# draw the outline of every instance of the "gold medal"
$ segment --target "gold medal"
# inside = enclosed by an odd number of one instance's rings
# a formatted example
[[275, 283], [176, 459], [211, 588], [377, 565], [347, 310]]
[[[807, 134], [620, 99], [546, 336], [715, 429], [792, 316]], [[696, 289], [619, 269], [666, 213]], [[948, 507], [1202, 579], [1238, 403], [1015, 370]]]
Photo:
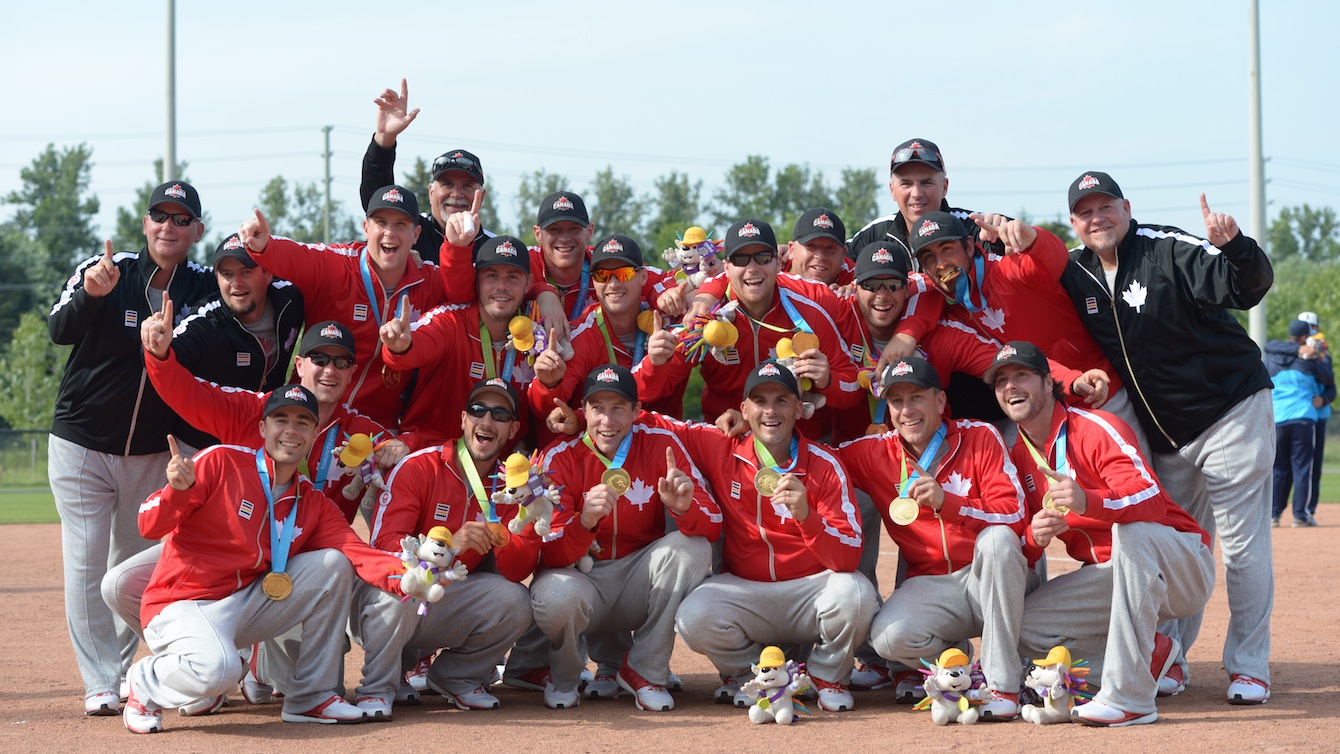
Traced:
[[394, 388], [400, 384], [402, 377], [402, 372], [393, 369], [388, 365], [383, 365], [381, 376], [384, 386], [388, 388]]
[[757, 472], [754, 479], [754, 484], [758, 492], [766, 497], [772, 497], [776, 492], [781, 476], [777, 471], [769, 467], [765, 467]]
[[293, 587], [292, 579], [288, 574], [279, 572], [269, 572], [262, 579], [262, 590], [267, 598], [277, 601], [285, 599], [292, 593]]
[[623, 468], [609, 468], [601, 475], [601, 483], [609, 487], [615, 492], [617, 496], [622, 496], [627, 492], [631, 485], [631, 477]]
[[806, 352], [812, 349], [816, 349], [820, 347], [820, 340], [816, 334], [804, 332], [800, 332], [792, 337], [792, 348], [797, 356]]
[[1043, 495], [1043, 507], [1047, 509], [1059, 511], [1063, 515], [1070, 513], [1070, 507], [1055, 504], [1052, 498], [1050, 490]]
[[890, 515], [894, 523], [901, 526], [907, 526], [917, 519], [919, 512], [919, 504], [913, 499], [905, 497], [899, 497], [890, 503]]
[[511, 534], [506, 524], [499, 522], [491, 522], [486, 525], [489, 532], [492, 547], [503, 547], [509, 542]]

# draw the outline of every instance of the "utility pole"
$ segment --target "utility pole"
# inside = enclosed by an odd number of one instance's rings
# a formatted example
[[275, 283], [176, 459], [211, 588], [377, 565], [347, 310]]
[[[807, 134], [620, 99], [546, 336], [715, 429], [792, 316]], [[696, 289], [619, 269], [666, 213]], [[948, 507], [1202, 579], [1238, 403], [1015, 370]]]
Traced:
[[331, 198], [331, 176], [330, 163], [332, 155], [330, 144], [330, 137], [333, 126], [328, 125], [323, 127], [325, 143], [324, 159], [325, 167], [325, 186], [323, 220], [323, 242], [327, 245], [331, 243], [330, 230]]
[[[1266, 226], [1266, 211], [1261, 102], [1259, 12], [1259, 0], [1250, 0], [1249, 41], [1249, 154], [1251, 235], [1268, 255], [1268, 230]], [[1265, 299], [1249, 311], [1249, 335], [1263, 348], [1266, 340], [1266, 304]]]
[[175, 97], [175, 0], [167, 0], [167, 56], [166, 105], [166, 139], [162, 181], [165, 182], [177, 179]]

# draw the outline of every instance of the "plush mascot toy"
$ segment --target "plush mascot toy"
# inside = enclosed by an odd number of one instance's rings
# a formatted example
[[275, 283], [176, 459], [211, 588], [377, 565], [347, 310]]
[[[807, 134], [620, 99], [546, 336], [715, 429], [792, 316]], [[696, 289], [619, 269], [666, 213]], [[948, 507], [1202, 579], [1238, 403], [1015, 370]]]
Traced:
[[435, 526], [423, 537], [407, 536], [402, 539], [400, 557], [406, 566], [406, 571], [401, 577], [401, 587], [406, 599], [414, 598], [421, 603], [418, 610], [418, 615], [426, 615], [430, 604], [438, 601], [445, 595], [445, 582], [465, 580], [468, 568], [462, 563], [454, 562], [458, 552], [452, 545], [451, 533], [446, 527]]
[[534, 520], [536, 534], [542, 538], [549, 535], [553, 512], [560, 499], [559, 487], [549, 482], [544, 469], [538, 465], [538, 452], [535, 458], [529, 458], [521, 453], [512, 453], [505, 461], [502, 477], [506, 488], [493, 493], [492, 498], [493, 505], [516, 505], [520, 507], [516, 516], [508, 525], [509, 532], [519, 534], [529, 520]]
[[357, 433], [351, 436], [343, 449], [338, 452], [338, 469], [341, 474], [348, 474], [352, 476], [350, 481], [342, 490], [342, 494], [346, 500], [352, 501], [361, 497], [359, 507], [369, 519], [379, 495], [387, 489], [383, 476], [375, 464], [373, 440], [366, 434]]
[[741, 691], [755, 700], [748, 710], [749, 720], [756, 725], [771, 721], [785, 726], [793, 721], [796, 709], [809, 714], [804, 705], [794, 700], [794, 696], [811, 686], [811, 682], [802, 665], [786, 659], [782, 650], [774, 645], [762, 649], [758, 663], [750, 666], [756, 677], [741, 686]]
[[1083, 677], [1089, 673], [1084, 661], [1073, 663], [1068, 649], [1062, 645], [1051, 648], [1046, 658], [1035, 660], [1025, 679], [1025, 685], [1037, 692], [1043, 701], [1042, 705], [1025, 704], [1021, 710], [1021, 715], [1025, 720], [1040, 725], [1071, 722], [1071, 713], [1076, 695], [1080, 697], [1087, 684]]
[[691, 291], [698, 289], [706, 278], [720, 273], [724, 268], [719, 256], [722, 247], [720, 240], [713, 241], [701, 227], [695, 226], [689, 228], [673, 247], [667, 249], [661, 253], [668, 266], [676, 271], [676, 277], [686, 280]]
[[971, 725], [978, 721], [979, 713], [970, 703], [975, 695], [975, 682], [968, 658], [962, 650], [951, 648], [942, 653], [935, 664], [922, 660], [927, 669], [920, 671], [926, 676], [923, 686], [927, 696], [914, 709], [930, 708], [934, 724], [943, 726], [956, 721], [964, 725]]

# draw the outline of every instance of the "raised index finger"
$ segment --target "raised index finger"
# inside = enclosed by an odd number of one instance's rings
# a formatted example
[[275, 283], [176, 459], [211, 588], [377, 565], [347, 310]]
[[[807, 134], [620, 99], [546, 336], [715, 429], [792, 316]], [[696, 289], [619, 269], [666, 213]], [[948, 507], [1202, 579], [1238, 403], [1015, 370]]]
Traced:
[[114, 264], [113, 253], [113, 242], [109, 239], [105, 241], [105, 250], [103, 260], [110, 264]]
[[481, 188], [475, 190], [470, 210], [471, 214], [476, 216], [480, 213], [485, 194], [485, 190]]
[[167, 439], [169, 446], [170, 453], [172, 457], [181, 457], [181, 453], [176, 439], [173, 434], [168, 434]]
[[173, 329], [173, 325], [175, 321], [173, 304], [170, 298], [167, 290], [164, 290], [162, 298], [162, 305], [161, 309], [164, 321], [169, 331]]
[[408, 328], [411, 323], [410, 316], [411, 310], [410, 303], [407, 296], [401, 296], [398, 314], [398, 319]]
[[1211, 212], [1207, 202], [1206, 194], [1203, 191], [1200, 195], [1200, 203], [1202, 211], [1204, 217], [1208, 218]]
[[666, 448], [667, 474], [671, 473], [677, 470], [677, 463], [672, 448], [668, 446]]

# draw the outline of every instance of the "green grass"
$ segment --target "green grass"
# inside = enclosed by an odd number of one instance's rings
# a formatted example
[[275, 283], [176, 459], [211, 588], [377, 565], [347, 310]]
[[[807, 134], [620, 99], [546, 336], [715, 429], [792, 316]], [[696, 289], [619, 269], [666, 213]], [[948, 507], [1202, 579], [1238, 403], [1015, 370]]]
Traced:
[[52, 494], [47, 490], [32, 491], [27, 489], [21, 490], [12, 490], [0, 489], [0, 524], [39, 523], [55, 523], [59, 520], [56, 511]]

